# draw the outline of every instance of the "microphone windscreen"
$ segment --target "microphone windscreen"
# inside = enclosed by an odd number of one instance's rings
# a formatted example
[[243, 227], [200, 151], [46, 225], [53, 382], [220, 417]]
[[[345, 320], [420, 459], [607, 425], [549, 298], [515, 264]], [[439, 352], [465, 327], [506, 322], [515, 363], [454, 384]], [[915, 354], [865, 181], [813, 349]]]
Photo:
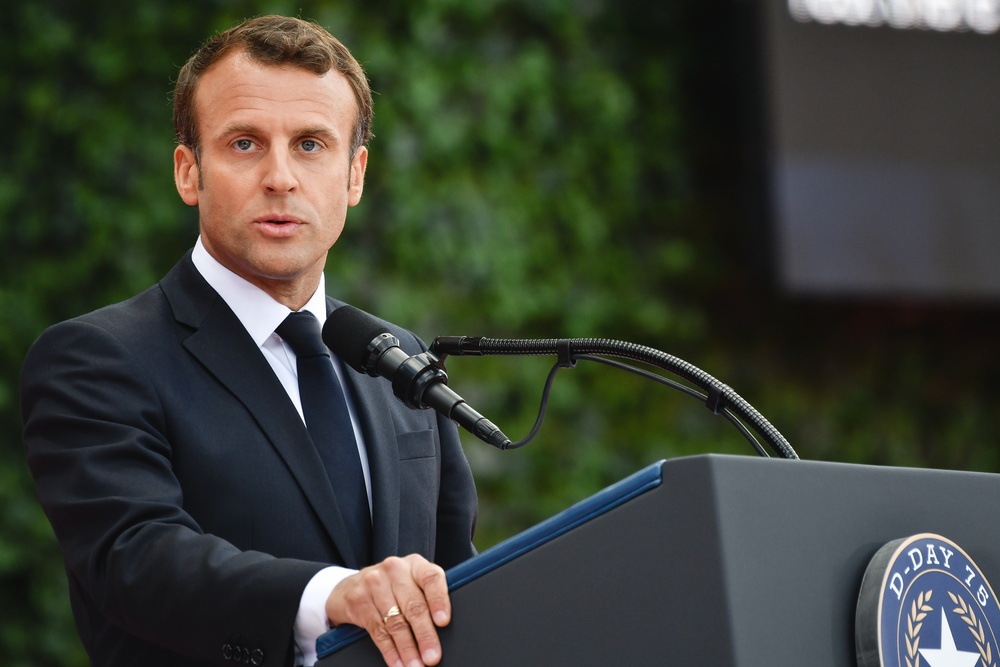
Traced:
[[367, 373], [366, 365], [370, 351], [368, 346], [376, 338], [389, 330], [385, 322], [353, 306], [344, 305], [331, 312], [324, 325], [322, 335], [324, 343], [342, 360], [359, 373]]

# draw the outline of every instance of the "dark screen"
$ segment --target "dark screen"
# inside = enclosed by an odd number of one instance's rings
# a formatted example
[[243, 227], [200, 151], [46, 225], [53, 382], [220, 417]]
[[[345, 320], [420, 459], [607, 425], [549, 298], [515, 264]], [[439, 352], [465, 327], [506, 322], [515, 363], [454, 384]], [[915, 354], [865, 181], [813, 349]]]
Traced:
[[764, 73], [769, 142], [770, 207], [781, 285], [791, 293], [1000, 298], [1000, 62], [1000, 0], [762, 0]]

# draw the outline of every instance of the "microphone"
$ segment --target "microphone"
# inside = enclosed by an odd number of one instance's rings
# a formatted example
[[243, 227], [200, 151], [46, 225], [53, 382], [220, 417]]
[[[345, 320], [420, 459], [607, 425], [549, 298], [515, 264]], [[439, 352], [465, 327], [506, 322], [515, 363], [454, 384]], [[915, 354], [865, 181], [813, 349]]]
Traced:
[[447, 385], [447, 374], [436, 356], [429, 352], [410, 356], [399, 347], [399, 340], [387, 331], [388, 325], [369, 314], [346, 304], [334, 310], [328, 317], [322, 332], [323, 341], [335, 354], [357, 372], [390, 380], [395, 396], [411, 409], [433, 409], [455, 422], [485, 442], [503, 450], [511, 446], [511, 440], [495, 425], [476, 411], [462, 398]]

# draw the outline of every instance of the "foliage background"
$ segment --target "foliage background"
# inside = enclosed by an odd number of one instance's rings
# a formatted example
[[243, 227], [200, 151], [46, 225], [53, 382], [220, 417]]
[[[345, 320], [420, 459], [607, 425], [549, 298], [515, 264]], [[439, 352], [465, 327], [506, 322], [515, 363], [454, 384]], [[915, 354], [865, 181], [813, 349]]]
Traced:
[[[683, 357], [735, 388], [777, 426], [804, 458], [993, 471], [998, 469], [997, 340], [1000, 318], [995, 304], [904, 301], [799, 301], [780, 294], [770, 283], [752, 157], [761, 137], [753, 124], [753, 82], [744, 2], [561, 0], [198, 1], [29, 0], [0, 8], [8, 36], [0, 45], [0, 241], [0, 638], [0, 653], [9, 667], [86, 664], [72, 627], [60, 557], [23, 462], [16, 378], [25, 350], [46, 325], [129, 296], [157, 280], [195, 240], [197, 218], [178, 200], [172, 184], [170, 90], [174, 73], [203, 38], [247, 16], [278, 11], [316, 19], [337, 34], [364, 63], [377, 93], [375, 131], [366, 191], [328, 265], [328, 288], [356, 305], [410, 326], [426, 338], [447, 334], [535, 337], [600, 336], [634, 341]], [[582, 365], [558, 375], [543, 432], [528, 449], [503, 453], [466, 441], [482, 496], [478, 547], [488, 547], [654, 460], [702, 452], [753, 453], [733, 428], [680, 394], [610, 369]], [[451, 384], [516, 440], [529, 431], [551, 360], [486, 358], [450, 360]]]

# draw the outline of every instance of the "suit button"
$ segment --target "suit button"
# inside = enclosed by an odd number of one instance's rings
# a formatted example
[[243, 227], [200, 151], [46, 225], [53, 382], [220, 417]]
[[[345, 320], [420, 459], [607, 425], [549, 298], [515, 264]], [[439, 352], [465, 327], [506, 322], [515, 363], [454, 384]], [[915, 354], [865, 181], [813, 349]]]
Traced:
[[258, 666], [262, 665], [264, 661], [264, 652], [260, 649], [254, 649], [251, 654], [251, 664]]
[[233, 659], [233, 650], [231, 644], [224, 644], [222, 648], [224, 660], [229, 661]]
[[241, 647], [239, 659], [242, 664], [250, 664], [250, 650], [245, 647]]

